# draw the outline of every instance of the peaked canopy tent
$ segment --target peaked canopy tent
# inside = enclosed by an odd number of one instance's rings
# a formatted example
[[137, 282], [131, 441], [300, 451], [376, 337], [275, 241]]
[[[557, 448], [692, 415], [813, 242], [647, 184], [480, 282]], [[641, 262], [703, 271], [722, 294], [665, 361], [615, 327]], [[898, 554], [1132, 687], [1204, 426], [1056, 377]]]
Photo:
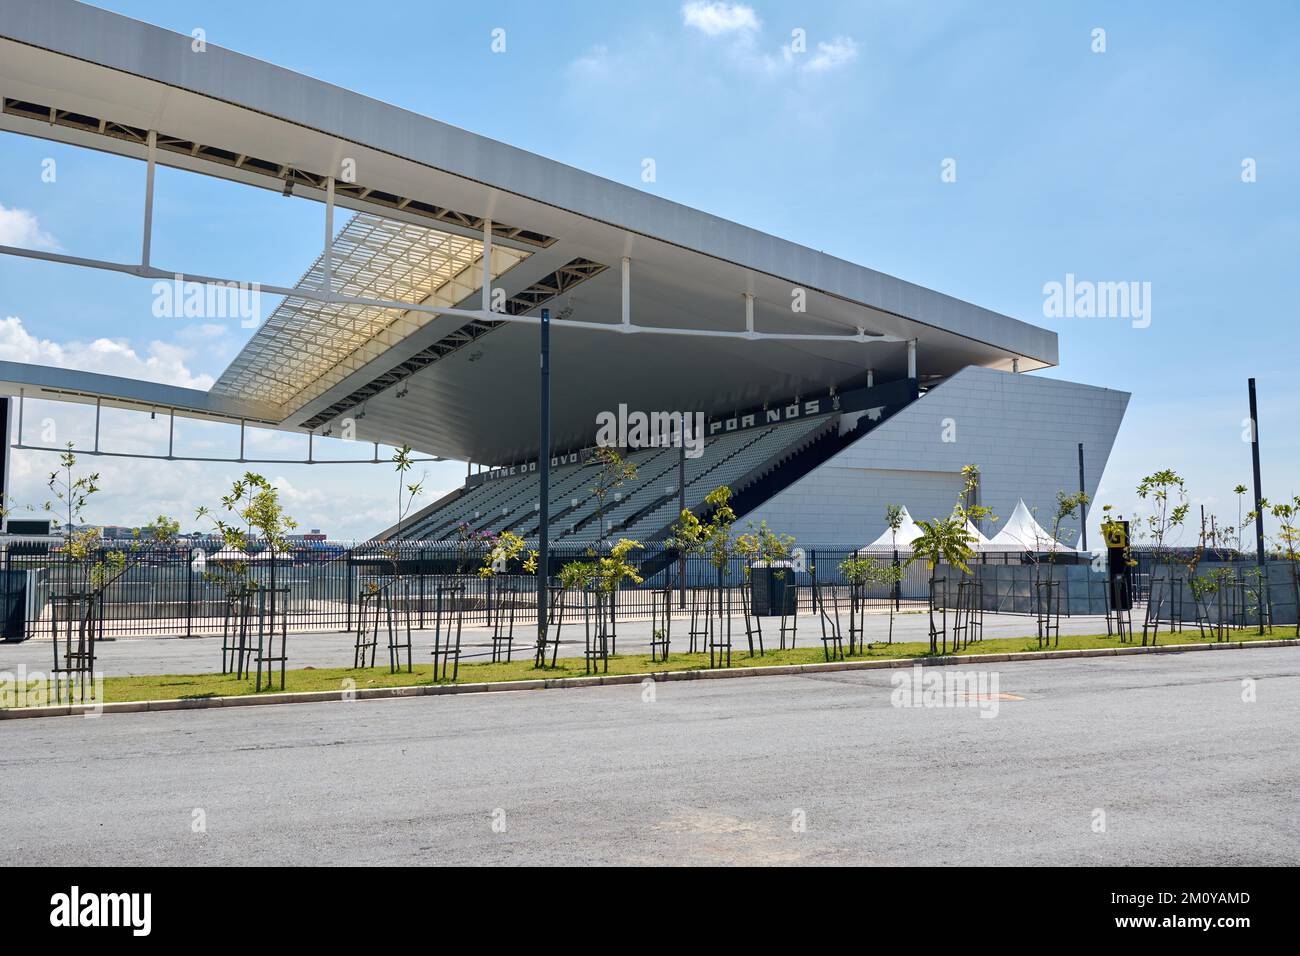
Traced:
[[[902, 523], [896, 533], [887, 527], [877, 539], [867, 546], [864, 550], [889, 550], [895, 547], [906, 550], [910, 548], [912, 542], [922, 535], [922, 531], [911, 516], [906, 507], [901, 510]], [[990, 550], [990, 540], [968, 519], [964, 528], [974, 540], [973, 547], [976, 551]]]
[[206, 556], [205, 561], [215, 561], [219, 562], [224, 561], [234, 562], [241, 561], [247, 561], [252, 559], [252, 555], [242, 550], [227, 545], [214, 553]]
[[968, 518], [965, 525], [965, 530], [974, 540], [972, 546], [976, 552], [989, 550], [990, 539], [986, 537], [974, 523]]
[[922, 532], [904, 506], [901, 510], [901, 524], [896, 532], [887, 527], [880, 536], [862, 550], [891, 550], [896, 547], [901, 550], [908, 550], [915, 539], [921, 536]]
[[991, 551], [1050, 552], [1073, 552], [1077, 550], [1056, 540], [1036, 521], [1021, 498], [1004, 527], [988, 542], [986, 549]]

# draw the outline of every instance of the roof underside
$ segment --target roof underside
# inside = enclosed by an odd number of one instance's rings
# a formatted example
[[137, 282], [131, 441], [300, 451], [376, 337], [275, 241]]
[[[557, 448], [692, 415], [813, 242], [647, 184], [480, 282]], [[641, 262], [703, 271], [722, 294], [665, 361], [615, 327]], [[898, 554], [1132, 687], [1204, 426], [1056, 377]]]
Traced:
[[[427, 313], [325, 303], [312, 299], [286, 297], [216, 382], [212, 391], [231, 396], [245, 396], [296, 409], [301, 407], [416, 332], [432, 317]], [[354, 216], [335, 237], [331, 254], [333, 291], [358, 298], [411, 301], [451, 307], [481, 288], [482, 241], [364, 213]], [[325, 257], [322, 253], [296, 287], [319, 292], [326, 287]], [[528, 256], [526, 252], [493, 247], [493, 279]]]
[[[336, 293], [478, 310], [483, 224], [493, 223], [493, 289], [505, 292], [505, 316], [477, 318], [286, 297], [214, 386], [213, 401], [250, 403], [280, 427], [328, 432], [350, 418], [358, 439], [403, 443], [440, 455], [500, 465], [536, 455], [537, 328], [507, 320], [552, 308], [553, 433], [557, 448], [587, 443], [597, 411], [618, 406], [713, 413], [863, 384], [869, 367], [880, 381], [906, 374], [906, 339], [916, 339], [921, 380], [943, 378], [971, 364], [1026, 371], [1057, 363], [1054, 333], [288, 71], [210, 45], [201, 57], [190, 50], [190, 38], [67, 0], [0, 0], [0, 128], [143, 159], [148, 130], [157, 131], [159, 163], [278, 191], [291, 181], [295, 196], [323, 200], [326, 175], [349, 159], [357, 171], [355, 182], [336, 182], [336, 204], [359, 213], [336, 236], [332, 261]], [[685, 330], [744, 330], [746, 296], [753, 296], [754, 328], [769, 332], [881, 334], [892, 341], [852, 343], [625, 335], [564, 324], [621, 322], [623, 256], [630, 259], [630, 309], [633, 322]], [[298, 285], [304, 292], [324, 289], [324, 262], [318, 256]]]

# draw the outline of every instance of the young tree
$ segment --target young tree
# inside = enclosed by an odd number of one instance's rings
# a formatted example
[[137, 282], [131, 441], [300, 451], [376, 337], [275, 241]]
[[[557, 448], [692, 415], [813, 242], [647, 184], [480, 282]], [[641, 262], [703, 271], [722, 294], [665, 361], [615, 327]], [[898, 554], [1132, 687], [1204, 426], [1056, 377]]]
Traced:
[[100, 540], [100, 528], [76, 528], [76, 523], [83, 523], [83, 513], [91, 497], [100, 490], [100, 476], [98, 472], [80, 475], [75, 474], [77, 462], [73, 443], [68, 442], [66, 451], [60, 454], [60, 467], [49, 473], [46, 484], [54, 496], [54, 501], [47, 500], [44, 505], [45, 510], [51, 514], [62, 512], [62, 533], [65, 540], [65, 558], [72, 558], [71, 545], [80, 537], [82, 542], [81, 550], [86, 551]]
[[890, 504], [886, 506], [886, 522], [891, 534], [891, 542], [893, 550], [897, 552], [898, 546], [897, 535], [902, 526], [903, 520], [903, 507], [895, 504]]
[[1085, 517], [1089, 497], [1085, 492], [1070, 493], [1058, 491], [1050, 531], [1050, 540], [1042, 543], [1047, 549], [1048, 574], [1046, 583], [1047, 595], [1044, 601], [1043, 592], [1044, 583], [1041, 579], [1041, 556], [1039, 552], [1030, 552], [1035, 565], [1035, 587], [1038, 598], [1038, 633], [1040, 647], [1053, 631], [1053, 601], [1055, 601], [1057, 641], [1059, 645], [1059, 615], [1060, 599], [1058, 595], [1060, 586], [1055, 580], [1055, 566], [1059, 543], [1067, 520], [1078, 517], [1081, 524]]
[[278, 489], [262, 475], [247, 471], [243, 477], [233, 482], [230, 493], [221, 498], [220, 509], [230, 517], [224, 518], [204, 506], [197, 509], [196, 519], [209, 521], [221, 537], [224, 547], [245, 555], [213, 575], [225, 583], [230, 593], [255, 588], [259, 585], [252, 577], [248, 557], [255, 553], [260, 543], [264, 543], [273, 556], [288, 551], [287, 534], [298, 524], [284, 512], [278, 497]]
[[639, 585], [645, 581], [636, 568], [628, 559], [632, 551], [642, 549], [643, 545], [633, 539], [621, 538], [611, 548], [609, 554], [598, 556], [593, 567], [590, 580], [593, 585], [608, 595], [612, 595], [618, 591], [623, 581], [627, 580]]
[[634, 480], [637, 476], [637, 465], [626, 459], [614, 448], [601, 446], [595, 453], [592, 459], [598, 466], [596, 481], [591, 490], [597, 501], [597, 519], [599, 523], [599, 539], [603, 542], [606, 536], [605, 517], [605, 504], [608, 495], [627, 481]]
[[[589, 561], [570, 561], [561, 568], [559, 580], [564, 588], [592, 589], [597, 595], [596, 611], [597, 615], [595, 639], [599, 644], [589, 644], [587, 663], [591, 668], [593, 647], [601, 646], [600, 656], [604, 657], [612, 641], [616, 648], [614, 625], [615, 596], [624, 580], [629, 580], [636, 584], [644, 583], [644, 579], [629, 558], [630, 553], [643, 547], [639, 542], [621, 537], [610, 549], [608, 554], [600, 555], [589, 549]], [[539, 647], [538, 660], [542, 660], [542, 652]], [[604, 630], [607, 622], [610, 630]], [[588, 638], [594, 636], [588, 631]]]
[[422, 494], [426, 476], [422, 476], [418, 482], [406, 482], [406, 476], [413, 464], [412, 449], [408, 443], [395, 450], [392, 459], [397, 479], [397, 521], [393, 537], [400, 540], [403, 522], [409, 514], [415, 499]]
[[[1279, 556], [1289, 564], [1296, 612], [1296, 637], [1300, 639], [1300, 495], [1296, 495], [1290, 502], [1279, 502], [1274, 504], [1265, 499], [1260, 502], [1261, 512], [1271, 514], [1278, 522], [1278, 530], [1274, 538]], [[1252, 510], [1246, 517], [1247, 521], [1262, 521], [1262, 514]]]
[[[1170, 603], [1178, 599], [1174, 585], [1173, 552], [1169, 545], [1170, 536], [1183, 526], [1190, 509], [1184, 480], [1172, 469], [1163, 469], [1143, 478], [1137, 486], [1137, 496], [1149, 504], [1151, 511], [1144, 519], [1145, 530], [1153, 541], [1153, 564], [1164, 564], [1167, 576], [1166, 586]], [[1153, 567], [1151, 592], [1148, 597], [1147, 613], [1143, 628], [1143, 647], [1147, 644], [1148, 632], [1154, 645], [1158, 631], [1160, 609], [1164, 606], [1166, 594], [1162, 593], [1157, 601], [1156, 578]]]
[[[930, 653], [937, 653], [939, 632], [936, 628], [934, 618], [935, 606], [936, 572], [939, 563], [946, 563], [966, 574], [971, 573], [967, 561], [974, 553], [974, 537], [967, 531], [965, 518], [955, 511], [950, 517], [916, 521], [922, 533], [912, 543], [912, 553], [907, 565], [924, 558], [929, 572], [929, 617]], [[946, 631], [944, 637], [944, 650], [946, 653]]]
[[732, 530], [736, 516], [730, 505], [731, 490], [726, 484], [717, 487], [706, 496], [705, 503], [710, 510], [709, 519], [703, 522], [691, 509], [683, 509], [668, 542], [683, 554], [706, 557], [716, 571], [717, 595], [716, 609], [720, 627], [726, 627], [725, 618], [726, 613], [724, 592], [725, 578], [729, 574], [731, 560], [736, 553]]
[[1248, 492], [1247, 487], [1243, 484], [1239, 484], [1233, 488], [1233, 494], [1237, 497], [1238, 511], [1238, 516], [1236, 528], [1236, 551], [1240, 554], [1243, 548], [1243, 533], [1244, 529], [1243, 520], [1243, 509], [1244, 497]]
[[[865, 645], [865, 596], [863, 592], [867, 586], [877, 585], [882, 587], [889, 598], [889, 626], [887, 643], [892, 644], [892, 627], [894, 618], [893, 589], [903, 579], [904, 567], [894, 562], [887, 563], [868, 556], [851, 555], [840, 562], [838, 567], [842, 576], [858, 596], [851, 604], [851, 612], [862, 614], [864, 641]], [[852, 641], [853, 620], [850, 627]]]
[[[782, 587], [789, 587], [792, 582], [786, 582], [786, 569], [778, 564], [788, 560], [794, 550], [795, 538], [791, 535], [773, 531], [763, 519], [757, 526], [747, 521], [748, 531], [735, 536], [734, 551], [741, 558], [744, 577], [748, 586], [742, 600], [742, 607], [752, 656], [754, 636], [758, 637], [760, 654], [764, 652], [760, 621], [755, 613], [751, 571], [755, 563], [764, 565], [772, 580], [782, 583]], [[784, 602], [781, 612], [784, 618]], [[786, 600], [783, 592], [781, 600]]]
[[[516, 559], [525, 549], [525, 540], [512, 532], [504, 531], [495, 538], [486, 554], [478, 571], [478, 576], [485, 579], [493, 577], [497, 574], [506, 572], [510, 562]], [[529, 557], [535, 570], [536, 564], [536, 552], [531, 552]]]
[[732, 528], [737, 517], [730, 505], [731, 489], [724, 485], [716, 488], [706, 496], [705, 503], [711, 510], [708, 522], [703, 522], [689, 509], [683, 510], [674, 530], [672, 542], [686, 552], [706, 556], [717, 572], [718, 587], [722, 586], [724, 578], [729, 572], [731, 560], [735, 552], [735, 543], [732, 536]]
[[990, 508], [977, 503], [981, 474], [979, 467], [973, 463], [963, 467], [961, 471], [963, 479], [963, 492], [954, 509], [954, 514], [975, 525], [984, 520], [995, 522], [999, 520]]
[[[907, 563], [909, 565], [922, 558], [926, 560], [929, 573], [929, 597], [928, 601], [931, 653], [937, 653], [939, 634], [934, 619], [937, 566], [945, 562], [968, 576], [972, 572], [967, 562], [974, 554], [975, 537], [967, 531], [967, 523], [975, 523], [981, 520], [998, 521], [990, 508], [974, 503], [978, 495], [980, 470], [975, 463], [962, 467], [963, 489], [949, 517], [916, 522], [922, 534], [912, 542], [912, 554]], [[946, 651], [946, 629], [943, 633], [943, 650]]]
[[455, 571], [457, 575], [468, 573], [471, 567], [472, 559], [478, 550], [485, 547], [490, 550], [496, 540], [496, 535], [488, 531], [473, 530], [467, 522], [461, 521], [453, 530], [453, 539], [455, 543], [457, 558]]
[[[415, 500], [423, 492], [424, 476], [417, 482], [406, 482], [406, 476], [413, 464], [412, 449], [409, 444], [404, 444], [399, 448], [395, 449], [392, 458], [397, 479], [396, 522], [393, 533], [381, 550], [389, 557], [393, 567], [392, 578], [400, 593], [402, 579], [401, 550], [401, 534], [404, 521], [411, 511]], [[370, 585], [372, 592], [378, 590], [378, 585]]]
[[894, 614], [900, 597], [901, 583], [905, 575], [905, 567], [900, 563], [898, 549], [898, 534], [902, 527], [904, 511], [902, 506], [889, 503], [886, 507], [886, 522], [890, 533], [892, 556], [891, 574], [893, 587], [891, 592], [889, 632], [892, 644], [892, 629], [894, 621]]
[[[74, 567], [81, 568], [85, 578], [87, 597], [97, 596], [147, 555], [174, 545], [179, 532], [179, 522], [160, 514], [151, 522], [134, 532], [132, 541], [124, 546], [107, 544], [99, 527], [84, 525], [84, 513], [92, 497], [101, 489], [99, 472], [77, 475], [77, 459], [73, 444], [69, 441], [66, 451], [60, 454], [60, 467], [47, 476], [47, 485], [55, 499], [47, 500], [43, 509], [50, 513], [61, 512], [65, 520], [63, 529], [65, 565], [69, 570]], [[68, 588], [73, 585], [69, 573]]]
[[898, 592], [906, 572], [905, 566], [894, 560], [889, 563], [875, 561], [869, 572], [868, 583], [879, 585], [885, 589], [886, 593], [890, 598], [888, 602], [888, 626], [887, 643], [892, 645], [892, 635], [895, 613], [895, 602], [892, 597]]
[[[770, 566], [774, 563], [787, 560], [793, 551], [795, 539], [792, 535], [772, 531], [764, 518], [756, 528], [751, 521], [747, 525], [749, 530], [736, 536], [735, 541], [735, 551], [744, 561], [744, 574], [748, 578], [752, 563], [765, 563]], [[784, 576], [784, 569], [776, 569], [774, 575]]]

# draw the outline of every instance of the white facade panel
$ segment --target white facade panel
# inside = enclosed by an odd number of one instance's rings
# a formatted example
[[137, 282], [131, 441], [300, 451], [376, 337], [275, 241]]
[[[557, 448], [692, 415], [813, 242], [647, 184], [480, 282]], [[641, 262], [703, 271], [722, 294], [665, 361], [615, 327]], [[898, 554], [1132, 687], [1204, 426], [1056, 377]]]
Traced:
[[[884, 528], [886, 505], [904, 504], [916, 520], [948, 515], [962, 488], [961, 468], [976, 463], [982, 473], [980, 501], [1005, 520], [1021, 497], [1044, 523], [1050, 522], [1058, 491], [1075, 492], [1078, 488], [1078, 442], [1084, 442], [1086, 492], [1094, 496], [1129, 400], [1128, 393], [1057, 380], [972, 366], [962, 371], [745, 517], [744, 522], [766, 520], [771, 527], [809, 544], [858, 545], [874, 540]], [[985, 525], [984, 532], [993, 533], [998, 525]]]

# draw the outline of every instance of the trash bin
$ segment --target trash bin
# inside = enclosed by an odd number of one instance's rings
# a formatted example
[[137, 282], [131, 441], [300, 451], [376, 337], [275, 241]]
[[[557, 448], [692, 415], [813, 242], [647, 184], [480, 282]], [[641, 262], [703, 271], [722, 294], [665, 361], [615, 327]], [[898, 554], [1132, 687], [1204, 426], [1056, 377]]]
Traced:
[[755, 562], [750, 569], [751, 612], [756, 616], [770, 616], [793, 615], [797, 609], [797, 584], [793, 561]]
[[4, 642], [12, 643], [21, 642], [27, 639], [28, 584], [31, 576], [27, 570], [6, 569], [0, 572], [0, 621], [2, 621]]

